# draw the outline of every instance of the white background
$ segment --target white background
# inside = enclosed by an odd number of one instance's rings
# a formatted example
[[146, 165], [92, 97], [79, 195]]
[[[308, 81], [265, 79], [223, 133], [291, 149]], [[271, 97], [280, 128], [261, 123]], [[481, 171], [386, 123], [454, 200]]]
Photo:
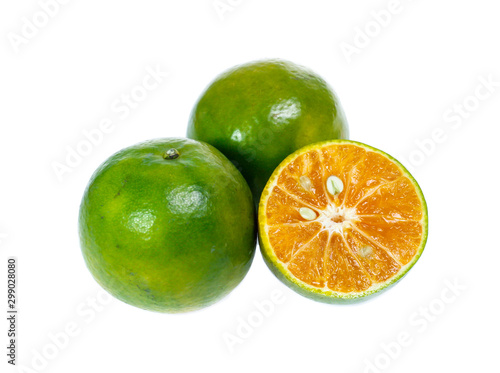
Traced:
[[[379, 372], [498, 371], [498, 317], [499, 209], [498, 145], [500, 113], [500, 26], [497, 0], [402, 0], [390, 20], [378, 27], [373, 13], [391, 9], [388, 1], [305, 1], [223, 0], [232, 9], [218, 14], [212, 0], [184, 1], [72, 0], [65, 4], [16, 49], [12, 39], [23, 36], [24, 17], [44, 23], [37, 0], [2, 1], [0, 8], [0, 124], [0, 162], [2, 174], [0, 201], [1, 310], [6, 307], [6, 257], [19, 257], [19, 340], [18, 363], [26, 368], [11, 371], [28, 372], [246, 372], [265, 371], [314, 372]], [[351, 138], [383, 149], [410, 167], [422, 188], [429, 204], [430, 234], [425, 252], [411, 272], [395, 287], [374, 300], [354, 306], [333, 306], [313, 302], [288, 290], [267, 270], [258, 251], [248, 276], [226, 299], [207, 309], [187, 315], [153, 314], [104, 297], [82, 261], [77, 234], [78, 207], [83, 190], [94, 169], [116, 150], [150, 138], [184, 135], [191, 107], [205, 86], [220, 72], [236, 64], [267, 57], [279, 57], [303, 64], [320, 73], [337, 91], [351, 126]], [[103, 118], [111, 118], [114, 128], [59, 180], [53, 168], [54, 162], [64, 163], [69, 148], [76, 149], [85, 139], [82, 131], [96, 129]], [[171, 73], [129, 114], [122, 117], [111, 108], [115, 101], [140, 85], [149, 67]], [[260, 320], [255, 302], [269, 301], [273, 292], [280, 292], [282, 302]], [[6, 365], [7, 324], [0, 324], [1, 372], [12, 370]], [[236, 328], [251, 317], [260, 322], [248, 337]], [[355, 36], [367, 28], [372, 36], [356, 38], [358, 49], [349, 59], [341, 46], [355, 45]], [[497, 82], [497, 87], [479, 88], [480, 99], [474, 97], [482, 79]], [[242, 338], [232, 351], [224, 339], [230, 335]], [[412, 341], [400, 348], [394, 344], [402, 332]], [[70, 325], [80, 334], [66, 338], [59, 334]], [[455, 297], [449, 287], [453, 281], [459, 284]], [[450, 117], [465, 104], [461, 117]], [[58, 335], [58, 348], [50, 338]], [[383, 349], [390, 345], [392, 358]], [[417, 144], [427, 146], [425, 155]]]

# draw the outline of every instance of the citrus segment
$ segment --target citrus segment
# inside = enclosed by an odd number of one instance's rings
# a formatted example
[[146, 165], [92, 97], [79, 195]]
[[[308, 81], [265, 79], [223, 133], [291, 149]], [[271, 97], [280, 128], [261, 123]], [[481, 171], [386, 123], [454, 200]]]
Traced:
[[373, 152], [365, 152], [361, 160], [357, 162], [351, 171], [349, 180], [350, 184], [349, 192], [349, 196], [346, 202], [346, 206], [353, 206], [370, 193], [377, 189], [374, 188], [395, 180], [401, 176], [401, 171], [396, 164], [385, 162], [383, 160], [383, 155]]
[[339, 292], [363, 291], [369, 287], [371, 283], [369, 275], [358, 260], [354, 256], [346, 241], [341, 235], [333, 234], [330, 241], [328, 254], [326, 263], [326, 272], [328, 275], [326, 281], [327, 288]]
[[414, 256], [422, 238], [423, 230], [423, 226], [419, 221], [401, 220], [391, 220], [383, 216], [360, 216], [355, 228], [369, 237], [374, 242], [382, 246], [400, 263], [404, 265], [408, 263]]
[[[283, 170], [279, 177], [278, 185], [291, 195], [297, 198], [301, 201], [315, 207], [326, 207], [329, 202], [329, 200], [325, 193], [325, 189], [322, 178], [322, 166], [319, 152], [311, 152], [303, 155]], [[308, 189], [303, 186], [306, 177], [309, 182]]]
[[[275, 253], [282, 262], [289, 262], [291, 259], [297, 252], [301, 246], [303, 246], [313, 239], [321, 230], [321, 224], [317, 223], [305, 224], [299, 231], [295, 225], [286, 225], [288, 224], [273, 226], [269, 228], [271, 240]], [[289, 237], [294, 234], [297, 238], [295, 242], [290, 242]]]
[[420, 220], [422, 217], [421, 204], [417, 193], [411, 181], [406, 177], [402, 177], [390, 182], [388, 182], [378, 187], [373, 188], [367, 192], [367, 196], [358, 201], [355, 201], [354, 206], [360, 215], [368, 214], [383, 215], [392, 217], [398, 219]]
[[300, 215], [300, 208], [307, 206], [303, 203], [302, 203], [280, 188], [276, 187], [273, 194], [269, 199], [268, 203], [269, 217], [269, 222], [271, 225], [282, 224], [292, 224], [302, 222], [306, 220]]
[[346, 140], [335, 140], [308, 146], [291, 155], [276, 169], [265, 188], [259, 205], [259, 237], [264, 258], [274, 273], [288, 285], [303, 294], [322, 301], [355, 300], [376, 293], [394, 283], [408, 271], [422, 253], [427, 237], [427, 209], [424, 197], [416, 181], [402, 165], [384, 152], [360, 143]]
[[398, 272], [401, 266], [391, 255], [391, 254], [374, 243], [358, 231], [354, 230], [346, 232], [345, 237], [346, 242], [353, 252], [363, 268], [365, 269], [371, 279], [377, 282], [383, 282]]
[[288, 268], [294, 275], [303, 281], [312, 285], [322, 287], [324, 283], [324, 272], [323, 259], [328, 241], [328, 233], [324, 231], [320, 231], [313, 239], [299, 248], [292, 257], [289, 263]]

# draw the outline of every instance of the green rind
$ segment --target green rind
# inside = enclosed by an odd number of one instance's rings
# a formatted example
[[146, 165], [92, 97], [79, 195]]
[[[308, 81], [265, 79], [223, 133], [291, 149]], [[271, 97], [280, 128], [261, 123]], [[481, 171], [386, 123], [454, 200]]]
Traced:
[[349, 134], [347, 121], [338, 97], [325, 80], [309, 69], [288, 61], [276, 59], [251, 62], [236, 66], [219, 75], [200, 96], [191, 113], [187, 133], [187, 137], [206, 142], [214, 146], [238, 167], [250, 186], [256, 205], [267, 181], [278, 164], [290, 154], [300, 148], [309, 144], [334, 139], [347, 139]]
[[[251, 193], [241, 174], [221, 153], [210, 145], [193, 140], [169, 138], [144, 142], [125, 149], [115, 154], [96, 170], [85, 191], [80, 209], [79, 228], [82, 252], [88, 268], [97, 282], [116, 298], [137, 307], [158, 312], [174, 313], [191, 311], [206, 307], [218, 301], [238, 285], [248, 272], [255, 252], [256, 240], [254, 208]], [[178, 159], [168, 160], [163, 158], [164, 151], [176, 148], [180, 154]]]
[[[400, 281], [409, 271], [415, 264], [423, 253], [428, 237], [428, 209], [426, 201], [422, 191], [417, 181], [405, 167], [396, 159], [390, 155], [378, 149], [360, 142], [349, 140], [332, 140], [330, 141], [320, 142], [306, 146], [289, 155], [276, 169], [267, 183], [262, 194], [259, 205], [258, 219], [259, 233], [259, 244], [265, 263], [276, 277], [287, 286], [299, 294], [307, 298], [324, 303], [335, 304], [349, 304], [356, 303], [367, 300], [386, 291]], [[270, 193], [269, 188], [275, 181], [283, 167], [288, 164], [299, 155], [322, 146], [342, 143], [347, 144], [354, 144], [371, 151], [376, 152], [393, 161], [402, 171], [414, 185], [422, 203], [423, 209], [423, 233], [422, 241], [416, 254], [403, 271], [382, 286], [378, 288], [354, 294], [350, 293], [344, 294], [332, 291], [326, 292], [308, 285], [304, 283], [288, 272], [273, 252], [268, 238], [261, 233], [265, 231], [266, 219], [264, 205]]]

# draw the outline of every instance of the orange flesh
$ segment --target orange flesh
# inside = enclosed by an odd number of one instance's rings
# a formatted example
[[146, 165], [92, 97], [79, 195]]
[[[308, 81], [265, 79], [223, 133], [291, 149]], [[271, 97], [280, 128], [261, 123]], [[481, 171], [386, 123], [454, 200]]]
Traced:
[[[345, 293], [365, 291], [371, 287], [388, 281], [412, 260], [420, 246], [423, 236], [423, 208], [422, 201], [411, 181], [392, 160], [376, 152], [368, 150], [356, 145], [336, 144], [314, 149], [300, 155], [283, 168], [266, 202], [265, 211], [267, 222], [266, 232], [273, 251], [293, 276], [311, 286]], [[336, 176], [342, 180], [344, 187], [340, 194], [333, 196], [327, 190], [326, 183], [329, 176]], [[302, 206], [315, 212], [317, 218], [307, 221], [298, 211]], [[310, 180], [310, 187], [305, 188], [299, 179], [304, 176]]]

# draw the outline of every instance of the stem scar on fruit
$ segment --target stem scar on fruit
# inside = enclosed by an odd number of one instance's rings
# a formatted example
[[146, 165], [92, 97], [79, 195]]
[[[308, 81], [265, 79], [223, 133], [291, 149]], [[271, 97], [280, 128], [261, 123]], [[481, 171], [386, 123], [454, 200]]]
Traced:
[[170, 148], [172, 149], [168, 149], [163, 155], [163, 158], [167, 160], [172, 160], [177, 158], [181, 155], [180, 154], [177, 149], [173, 148]]

